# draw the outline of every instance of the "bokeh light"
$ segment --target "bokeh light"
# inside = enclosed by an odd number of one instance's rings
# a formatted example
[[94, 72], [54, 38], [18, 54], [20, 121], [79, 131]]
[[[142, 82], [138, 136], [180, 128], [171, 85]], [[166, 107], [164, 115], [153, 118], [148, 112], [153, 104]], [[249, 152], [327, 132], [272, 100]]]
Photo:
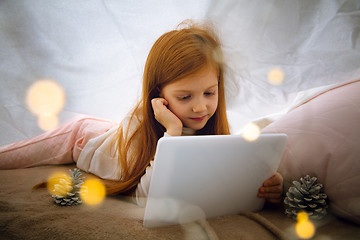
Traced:
[[300, 239], [309, 239], [313, 237], [315, 233], [315, 228], [312, 222], [310, 221], [309, 221], [307, 213], [301, 212], [297, 214], [297, 221], [298, 221], [295, 228], [296, 233]]
[[59, 121], [57, 115], [50, 113], [46, 113], [41, 115], [40, 115], [38, 119], [38, 124], [40, 127], [42, 129], [46, 131], [51, 130], [57, 127], [59, 123]]
[[272, 68], [268, 73], [268, 81], [273, 85], [278, 85], [282, 83], [284, 79], [284, 74], [281, 68], [275, 67], [276, 68]]
[[66, 196], [68, 191], [69, 193], [72, 189], [72, 182], [69, 174], [62, 172], [55, 172], [49, 176], [47, 183], [47, 187], [48, 191], [53, 195], [64, 196]]
[[242, 134], [245, 140], [250, 141], [254, 141], [259, 137], [260, 133], [260, 129], [257, 125], [253, 123], [249, 123], [243, 127]]
[[81, 187], [80, 192], [80, 196], [82, 201], [87, 204], [90, 205], [97, 205], [101, 203], [104, 199], [106, 195], [106, 189], [104, 185], [100, 180], [94, 179], [88, 179], [90, 180], [85, 180], [85, 181]]
[[27, 92], [26, 103], [30, 112], [39, 118], [38, 123], [40, 128], [46, 131], [56, 128], [59, 122], [57, 116], [57, 115], [62, 109], [64, 105], [65, 101], [65, 95], [63, 89], [54, 81], [44, 79], [46, 80], [40, 80], [31, 85]]

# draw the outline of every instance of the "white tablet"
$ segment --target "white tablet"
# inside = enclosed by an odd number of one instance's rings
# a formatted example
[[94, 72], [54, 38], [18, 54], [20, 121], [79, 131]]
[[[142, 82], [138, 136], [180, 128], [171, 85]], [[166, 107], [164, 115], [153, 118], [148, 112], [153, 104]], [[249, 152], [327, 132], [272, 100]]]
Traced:
[[257, 140], [251, 142], [247, 141], [240, 135], [190, 136], [171, 137], [161, 138], [158, 143], [155, 158], [151, 182], [145, 212], [143, 225], [149, 228], [184, 223], [194, 221], [198, 218], [212, 218], [221, 216], [237, 214], [243, 211], [257, 211], [263, 208], [265, 200], [257, 197], [258, 191], [264, 181], [276, 174], [288, 137], [284, 134], [261, 134]]

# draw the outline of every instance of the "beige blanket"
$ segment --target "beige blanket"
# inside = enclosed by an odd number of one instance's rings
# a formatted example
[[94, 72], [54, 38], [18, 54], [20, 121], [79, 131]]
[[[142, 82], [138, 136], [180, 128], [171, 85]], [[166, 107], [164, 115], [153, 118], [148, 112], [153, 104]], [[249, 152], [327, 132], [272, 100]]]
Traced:
[[[33, 186], [46, 179], [52, 172], [61, 170], [66, 172], [70, 169], [74, 170], [75, 165], [65, 165], [63, 166], [47, 166], [24, 169], [0, 171], [0, 239], [258, 239], [291, 239], [295, 236], [294, 231], [295, 221], [285, 216], [283, 205], [266, 205], [264, 209], [257, 213], [244, 213], [237, 215], [227, 216], [201, 221], [183, 226], [178, 225], [152, 229], [147, 229], [142, 226], [142, 221], [145, 209], [140, 208], [124, 197], [114, 196], [108, 196], [99, 206], [93, 207], [84, 204], [66, 207], [56, 205], [47, 189], [32, 190]], [[360, 233], [359, 226], [328, 214], [326, 218], [320, 222], [316, 223], [316, 233], [313, 239], [359, 239]], [[90, 175], [82, 174], [86, 177]]]

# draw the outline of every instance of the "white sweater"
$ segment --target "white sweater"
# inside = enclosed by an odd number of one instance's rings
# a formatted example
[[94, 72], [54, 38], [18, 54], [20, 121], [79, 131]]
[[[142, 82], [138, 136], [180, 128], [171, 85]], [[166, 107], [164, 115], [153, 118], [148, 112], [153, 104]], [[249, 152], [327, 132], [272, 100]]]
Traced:
[[[81, 153], [77, 162], [77, 167], [82, 170], [98, 176], [103, 179], [121, 181], [122, 179], [118, 158], [118, 153], [115, 146], [113, 145], [114, 141], [113, 140], [116, 136], [118, 126], [115, 126], [105, 133], [97, 137], [92, 139], [86, 144]], [[136, 190], [133, 195], [137, 204], [141, 207], [145, 207], [150, 185], [154, 161], [152, 160], [146, 170], [145, 174], [141, 177], [140, 182], [137, 186]], [[130, 126], [130, 134], [135, 130], [137, 125], [139, 124], [137, 119], [133, 117], [133, 121]], [[183, 128], [183, 132], [182, 135], [194, 135], [195, 131], [188, 128]], [[123, 122], [124, 129], [127, 129], [128, 123], [129, 125], [130, 116], [126, 116]], [[163, 137], [172, 137], [165, 133]], [[130, 153], [131, 155], [131, 148]]]

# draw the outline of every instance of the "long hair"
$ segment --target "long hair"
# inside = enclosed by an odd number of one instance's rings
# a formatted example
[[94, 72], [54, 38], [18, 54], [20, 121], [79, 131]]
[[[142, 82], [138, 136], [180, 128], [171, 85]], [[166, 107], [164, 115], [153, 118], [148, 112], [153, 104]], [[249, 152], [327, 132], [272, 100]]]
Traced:
[[[197, 135], [221, 135], [230, 134], [229, 126], [226, 114], [226, 108], [224, 86], [224, 73], [223, 58], [218, 37], [214, 33], [212, 25], [208, 23], [200, 25], [190, 21], [179, 24], [178, 29], [163, 34], [154, 44], [151, 49], [147, 58], [144, 70], [142, 92], [142, 98], [134, 108], [131, 113], [130, 122], [126, 128], [121, 124], [118, 131], [117, 138], [117, 144], [121, 175], [122, 177], [121, 181], [105, 181], [108, 194], [122, 194], [126, 195], [134, 191], [144, 173], [146, 168], [154, 157], [158, 140], [163, 136], [166, 130], [161, 124], [156, 121], [152, 107], [151, 102], [153, 98], [159, 97], [161, 90], [168, 84], [192, 75], [207, 67], [211, 66], [216, 69], [218, 80], [218, 107], [214, 114], [208, 121], [204, 128], [196, 132]], [[136, 129], [129, 129], [132, 121], [138, 122]]]

